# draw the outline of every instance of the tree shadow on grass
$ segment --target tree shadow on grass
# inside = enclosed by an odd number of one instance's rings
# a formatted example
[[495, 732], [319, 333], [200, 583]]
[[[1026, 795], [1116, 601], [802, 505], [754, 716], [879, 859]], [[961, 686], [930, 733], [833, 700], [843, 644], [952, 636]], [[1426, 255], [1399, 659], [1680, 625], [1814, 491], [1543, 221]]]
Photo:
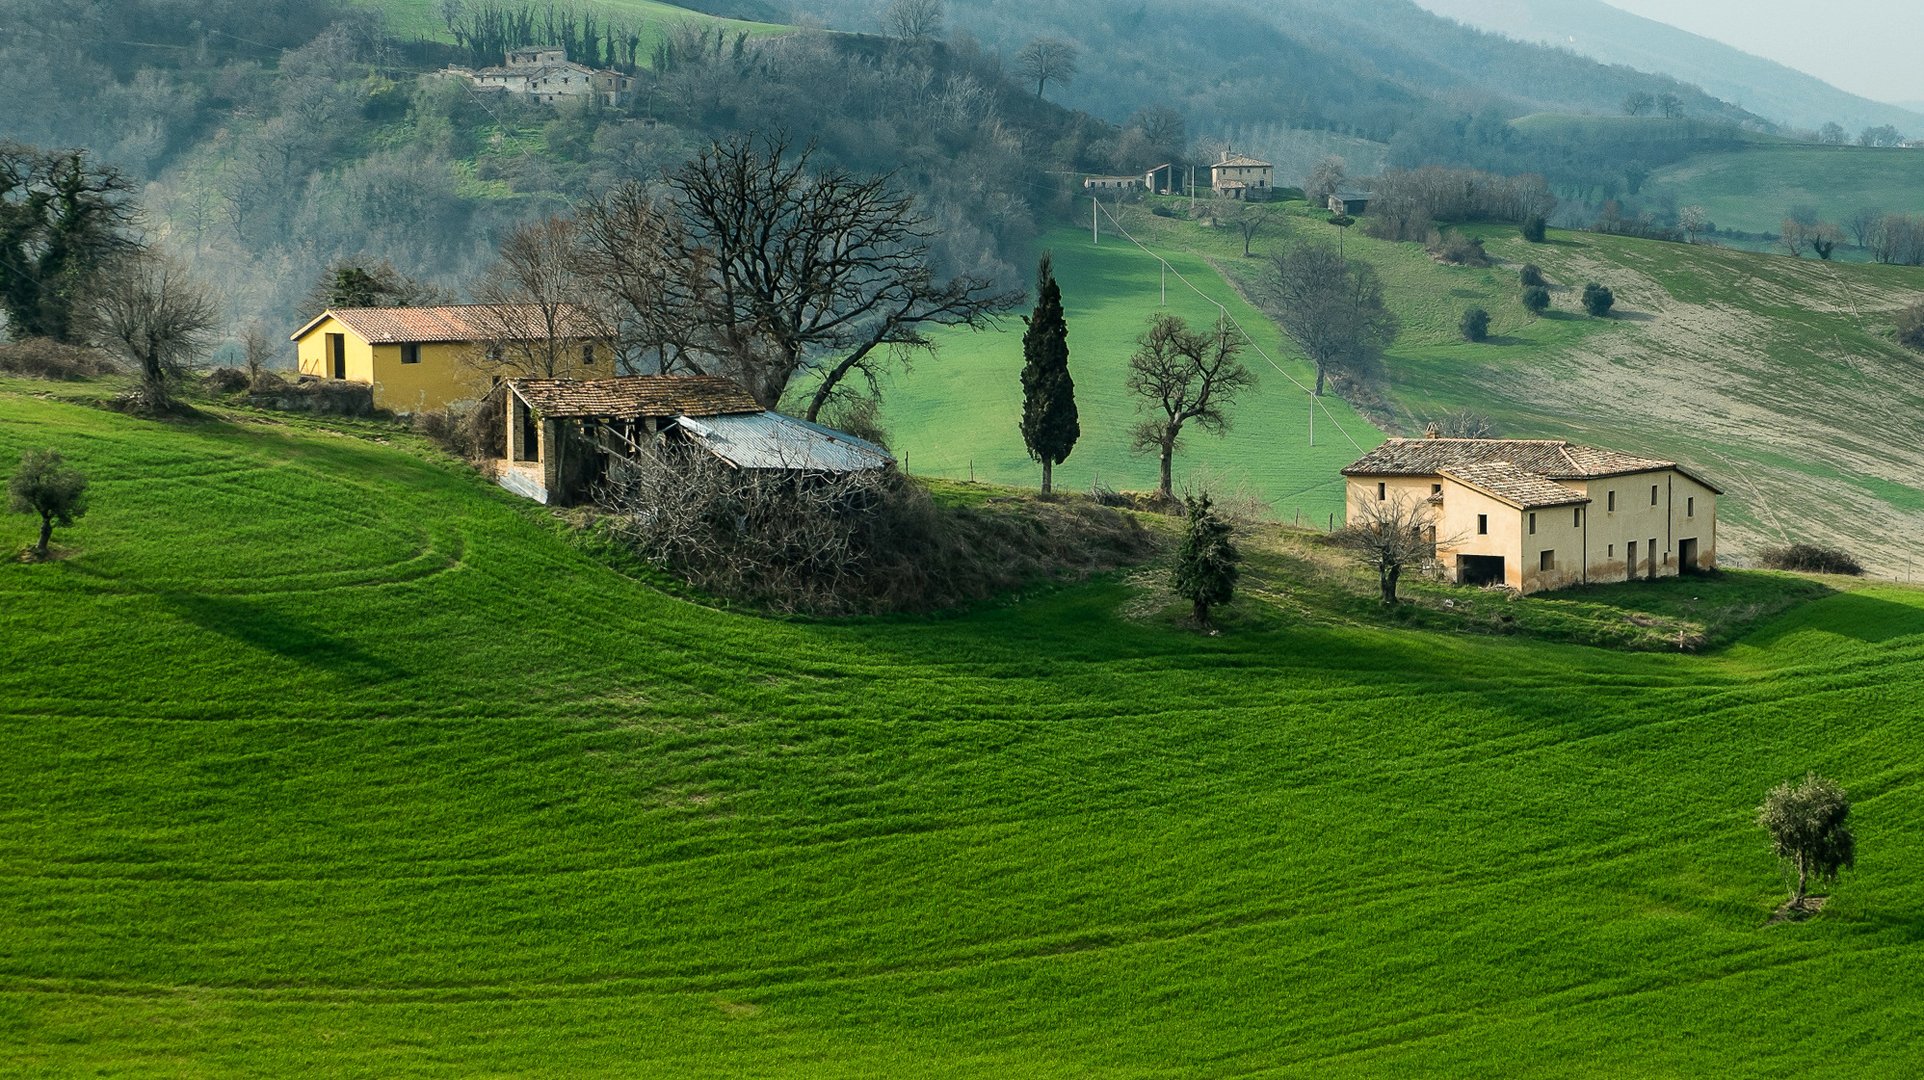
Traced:
[[361, 682], [385, 681], [407, 675], [404, 670], [348, 641], [320, 629], [313, 624], [240, 597], [174, 593], [160, 596], [162, 604], [170, 611], [193, 625], [249, 646], [343, 678]]

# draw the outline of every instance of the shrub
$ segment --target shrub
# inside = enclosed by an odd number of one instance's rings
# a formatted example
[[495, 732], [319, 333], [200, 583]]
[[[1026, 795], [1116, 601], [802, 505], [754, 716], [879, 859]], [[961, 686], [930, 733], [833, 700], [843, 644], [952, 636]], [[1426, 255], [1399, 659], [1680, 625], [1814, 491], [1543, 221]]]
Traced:
[[1758, 558], [1760, 565], [1772, 569], [1802, 572], [1861, 576], [1865, 570], [1852, 554], [1842, 549], [1801, 542], [1770, 546], [1760, 550]]
[[1456, 265], [1483, 267], [1491, 266], [1491, 261], [1484, 249], [1484, 242], [1480, 239], [1470, 238], [1452, 230], [1432, 236], [1427, 248], [1431, 255], [1441, 261]]
[[1490, 318], [1489, 313], [1481, 307], [1472, 307], [1464, 312], [1458, 327], [1464, 340], [1471, 342], [1481, 342], [1487, 340]]
[[1551, 298], [1547, 288], [1540, 286], [1533, 286], [1523, 290], [1521, 297], [1522, 305], [1534, 315], [1538, 315], [1549, 308]]
[[1924, 352], [1924, 301], [1920, 301], [1902, 309], [1897, 318], [1897, 338], [1900, 344], [1917, 351]]
[[923, 611], [978, 599], [1040, 579], [1077, 576], [1137, 562], [1153, 549], [1152, 537], [1134, 517], [1076, 497], [1053, 500], [991, 498], [978, 507], [937, 504], [922, 485], [891, 470], [811, 476], [768, 470], [736, 470], [701, 452], [673, 446], [662, 448], [618, 490], [608, 491], [606, 527], [636, 554], [708, 593], [777, 610], [832, 614]]
[[1166, 205], [1158, 204], [1151, 207], [1151, 213], [1155, 216], [1167, 218], [1173, 218], [1178, 216], [1174, 210]]
[[206, 373], [202, 379], [203, 388], [210, 394], [221, 395], [232, 395], [252, 389], [252, 379], [245, 369], [231, 367], [217, 367]]
[[1598, 283], [1592, 282], [1585, 285], [1582, 295], [1582, 303], [1585, 309], [1591, 316], [1600, 318], [1608, 316], [1614, 304], [1614, 295], [1611, 289]]
[[415, 413], [411, 420], [412, 429], [453, 455], [477, 466], [505, 456], [505, 420], [499, 395], [489, 395], [478, 403], [462, 408], [449, 407]]
[[1521, 285], [1525, 287], [1548, 287], [1548, 282], [1540, 268], [1534, 264], [1525, 264], [1519, 271], [1519, 280]]
[[32, 338], [17, 342], [0, 344], [0, 373], [52, 380], [75, 381], [107, 374], [115, 370], [114, 365], [100, 353], [92, 349], [66, 344], [43, 338]]
[[1533, 243], [1543, 243], [1546, 238], [1547, 222], [1541, 215], [1532, 215], [1524, 220], [1521, 225], [1521, 235], [1527, 241]]

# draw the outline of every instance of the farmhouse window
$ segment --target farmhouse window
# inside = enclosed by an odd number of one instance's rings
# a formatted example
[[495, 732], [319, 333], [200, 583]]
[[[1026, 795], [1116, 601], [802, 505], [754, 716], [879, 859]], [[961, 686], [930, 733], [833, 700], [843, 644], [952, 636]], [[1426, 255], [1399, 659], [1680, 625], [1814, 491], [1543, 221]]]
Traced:
[[1573, 525], [1580, 528], [1583, 523], [1583, 508], [1579, 506], [1574, 508]]
[[1537, 530], [1537, 514], [1533, 512], [1528, 515], [1528, 532], [1533, 536]]
[[1439, 483], [1432, 483], [1432, 496], [1438, 496], [1442, 494], [1442, 485]]
[[1539, 565], [1540, 571], [1553, 571], [1555, 568], [1555, 555], [1554, 550], [1545, 550], [1540, 553]]
[[1386, 482], [1379, 482], [1378, 486], [1377, 497], [1379, 501], [1384, 501], [1386, 498]]
[[1653, 484], [1651, 487], [1651, 495], [1650, 504], [1653, 506], [1657, 505], [1658, 501], [1659, 486]]
[[1615, 490], [1607, 491], [1607, 512], [1614, 512], [1616, 508]]
[[1609, 544], [1607, 547], [1607, 558], [1614, 558], [1614, 544]]
[[595, 361], [595, 348], [593, 343], [584, 343], [581, 348], [581, 360], [584, 366], [592, 366]]
[[420, 360], [420, 347], [418, 343], [403, 343], [400, 348], [400, 363], [405, 364], [418, 364]]
[[1488, 514], [1479, 514], [1477, 517], [1477, 533], [1480, 535], [1488, 535]]
[[1686, 501], [1686, 517], [1694, 517], [1694, 497], [1688, 497]]

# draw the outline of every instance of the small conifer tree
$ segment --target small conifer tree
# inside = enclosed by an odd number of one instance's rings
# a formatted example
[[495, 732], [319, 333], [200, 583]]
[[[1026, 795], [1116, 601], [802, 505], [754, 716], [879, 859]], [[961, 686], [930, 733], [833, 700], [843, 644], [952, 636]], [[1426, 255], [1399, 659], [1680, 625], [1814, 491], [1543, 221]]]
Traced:
[[1037, 276], [1037, 301], [1023, 337], [1024, 366], [1021, 376], [1024, 398], [1021, 430], [1031, 458], [1042, 463], [1042, 493], [1052, 491], [1052, 467], [1066, 460], [1080, 434], [1073, 382], [1068, 369], [1067, 328], [1059, 288], [1053, 276], [1051, 256], [1045, 252], [1039, 262]]
[[79, 471], [66, 463], [58, 452], [50, 449], [29, 449], [22, 454], [20, 465], [8, 484], [10, 510], [19, 513], [36, 513], [42, 518], [38, 541], [31, 550], [33, 557], [43, 559], [48, 556], [50, 539], [55, 525], [66, 527], [85, 513], [87, 481]]
[[1230, 539], [1231, 527], [1212, 511], [1210, 498], [1205, 494], [1197, 498], [1185, 497], [1186, 527], [1172, 579], [1173, 591], [1192, 603], [1194, 616], [1199, 626], [1209, 628], [1211, 607], [1230, 602], [1239, 573], [1238, 564], [1240, 555]]

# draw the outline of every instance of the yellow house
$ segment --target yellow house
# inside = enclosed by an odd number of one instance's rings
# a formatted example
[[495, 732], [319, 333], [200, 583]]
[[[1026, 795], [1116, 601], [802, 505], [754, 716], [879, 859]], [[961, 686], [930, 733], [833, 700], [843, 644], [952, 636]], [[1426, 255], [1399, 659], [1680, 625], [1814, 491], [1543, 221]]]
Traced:
[[548, 312], [535, 305], [458, 305], [430, 307], [329, 309], [294, 333], [300, 378], [345, 380], [372, 386], [375, 407], [401, 412], [428, 410], [483, 396], [503, 377], [521, 375], [588, 377], [614, 375], [613, 352], [598, 334], [586, 312], [569, 306]]
[[1501, 583], [1526, 593], [1585, 583], [1617, 582], [1715, 569], [1718, 487], [1675, 462], [1554, 440], [1449, 439], [1392, 439], [1344, 469], [1352, 522], [1378, 504], [1395, 501], [1427, 507], [1438, 563], [1451, 580], [1471, 584]]

